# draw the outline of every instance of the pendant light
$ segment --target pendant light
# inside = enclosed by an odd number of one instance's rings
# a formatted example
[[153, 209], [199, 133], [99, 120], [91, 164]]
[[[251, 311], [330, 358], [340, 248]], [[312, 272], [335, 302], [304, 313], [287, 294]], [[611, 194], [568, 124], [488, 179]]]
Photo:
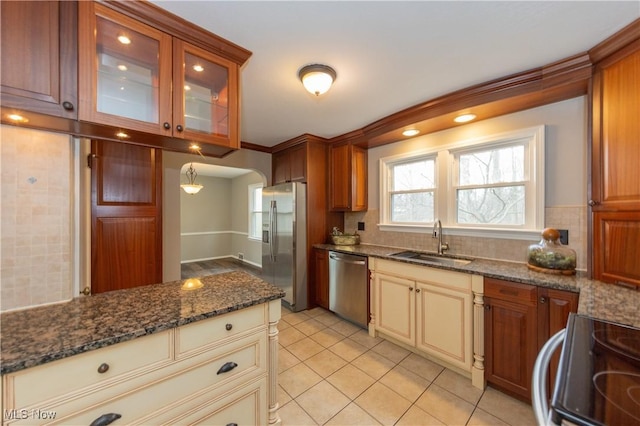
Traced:
[[299, 77], [307, 91], [318, 96], [328, 91], [332, 85], [336, 78], [336, 71], [327, 65], [315, 64], [305, 66], [299, 70]]
[[181, 188], [188, 194], [192, 195], [198, 193], [203, 187], [203, 185], [197, 184], [195, 182], [195, 178], [197, 177], [197, 173], [193, 167], [193, 163], [191, 163], [190, 167], [187, 169], [186, 174], [188, 182], [187, 184], [181, 184]]

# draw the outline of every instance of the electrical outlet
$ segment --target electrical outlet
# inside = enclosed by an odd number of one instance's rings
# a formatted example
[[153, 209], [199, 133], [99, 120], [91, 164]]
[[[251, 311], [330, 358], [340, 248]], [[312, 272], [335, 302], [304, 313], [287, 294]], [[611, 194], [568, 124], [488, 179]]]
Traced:
[[238, 258], [239, 260], [243, 260], [244, 258], [244, 254], [242, 253], [238, 253]]
[[365, 229], [365, 223], [363, 222], [357, 222], [357, 230], [360, 231], [364, 231]]
[[569, 243], [569, 231], [567, 230], [561, 230], [563, 229], [557, 231], [560, 233], [560, 243], [564, 245], [568, 245]]

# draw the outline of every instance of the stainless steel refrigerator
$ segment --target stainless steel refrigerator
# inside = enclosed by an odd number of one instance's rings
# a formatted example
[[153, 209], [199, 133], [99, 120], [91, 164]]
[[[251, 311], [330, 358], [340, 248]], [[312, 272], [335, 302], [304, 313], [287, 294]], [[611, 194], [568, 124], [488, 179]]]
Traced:
[[283, 306], [295, 312], [307, 309], [307, 266], [306, 243], [306, 184], [296, 182], [280, 184], [275, 186], [263, 188], [262, 193], [262, 279], [284, 290], [286, 294], [282, 301]]

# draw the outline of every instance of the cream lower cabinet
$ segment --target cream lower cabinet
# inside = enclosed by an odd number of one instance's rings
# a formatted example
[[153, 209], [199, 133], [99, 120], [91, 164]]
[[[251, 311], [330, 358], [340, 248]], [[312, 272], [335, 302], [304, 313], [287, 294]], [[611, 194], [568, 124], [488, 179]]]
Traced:
[[483, 346], [476, 343], [474, 336], [482, 333], [483, 322], [474, 320], [477, 312], [482, 313], [476, 305], [482, 298], [483, 278], [480, 276], [386, 260], [370, 257], [369, 262], [372, 275], [371, 285], [372, 317], [369, 327], [370, 334], [385, 337], [405, 345], [416, 352], [425, 354], [432, 358], [465, 373], [471, 373], [474, 386], [484, 388]]
[[280, 317], [280, 300], [255, 306], [162, 332], [63, 359], [3, 376], [3, 396], [4, 424], [83, 424], [87, 425], [152, 424], [235, 424], [262, 425], [279, 423], [277, 397], [277, 323]]

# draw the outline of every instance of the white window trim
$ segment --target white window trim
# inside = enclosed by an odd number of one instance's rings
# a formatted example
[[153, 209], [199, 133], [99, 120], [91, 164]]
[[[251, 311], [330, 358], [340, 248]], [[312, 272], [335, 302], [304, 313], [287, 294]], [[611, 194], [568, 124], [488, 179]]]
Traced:
[[[257, 183], [253, 184], [248, 184], [248, 197], [249, 201], [248, 210], [248, 218], [247, 239], [255, 241], [262, 241], [261, 234], [255, 237], [251, 235], [252, 215], [254, 211], [253, 200], [253, 193], [256, 189], [265, 187], [262, 183]], [[258, 228], [258, 233], [262, 232]]]
[[[379, 162], [380, 168], [380, 222], [377, 227], [382, 231], [422, 233], [432, 233], [433, 224], [420, 225], [416, 224], [389, 224], [389, 208], [387, 194], [390, 176], [389, 177], [390, 165], [414, 158], [437, 155], [436, 162], [436, 172], [437, 186], [435, 204], [435, 216], [441, 220], [443, 227], [449, 235], [528, 240], [538, 238], [544, 226], [545, 198], [544, 150], [545, 138], [545, 125], [533, 127], [466, 140], [422, 150], [381, 158]], [[489, 146], [510, 143], [518, 140], [526, 140], [529, 148], [525, 154], [525, 159], [528, 163], [529, 180], [535, 187], [535, 191], [528, 191], [527, 205], [533, 205], [535, 217], [522, 227], [510, 227], [506, 226], [496, 227], [462, 226], [455, 224], [456, 195], [452, 191], [455, 180], [454, 154], [483, 145]]]

